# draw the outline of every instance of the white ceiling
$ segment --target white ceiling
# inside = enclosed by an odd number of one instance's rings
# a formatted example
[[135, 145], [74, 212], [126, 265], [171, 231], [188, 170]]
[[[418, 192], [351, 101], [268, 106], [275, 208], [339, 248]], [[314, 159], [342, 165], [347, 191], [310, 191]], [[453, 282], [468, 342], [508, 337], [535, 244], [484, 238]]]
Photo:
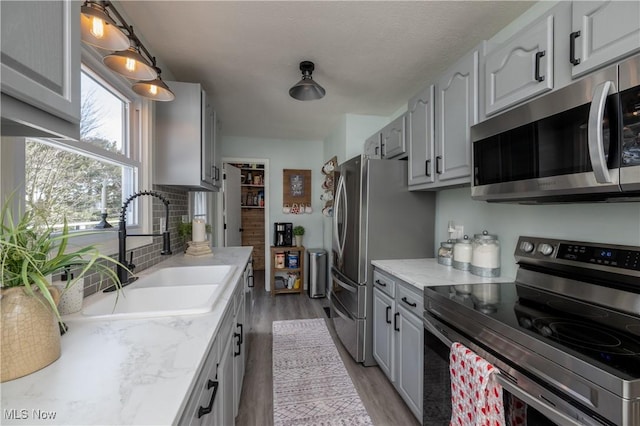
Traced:
[[[488, 39], [529, 7], [533, 2], [505, 1], [181, 1], [121, 1], [115, 7], [124, 12], [152, 55], [157, 55], [178, 81], [201, 82], [213, 100], [225, 135], [296, 140], [322, 140], [334, 130], [345, 113], [389, 116], [406, 104], [408, 99], [457, 59], [484, 39]], [[301, 78], [298, 63], [303, 60], [313, 61], [317, 67], [312, 76], [328, 92], [322, 100], [302, 102], [289, 97], [287, 90]]]

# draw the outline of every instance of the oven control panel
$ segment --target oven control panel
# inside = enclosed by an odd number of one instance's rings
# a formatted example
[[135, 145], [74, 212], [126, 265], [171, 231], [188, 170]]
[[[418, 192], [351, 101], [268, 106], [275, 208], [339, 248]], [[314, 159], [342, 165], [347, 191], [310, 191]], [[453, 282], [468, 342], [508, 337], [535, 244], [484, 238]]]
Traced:
[[640, 247], [558, 240], [524, 236], [519, 239], [515, 252], [515, 256], [518, 261], [535, 263], [539, 262], [563, 264], [569, 264], [586, 268], [593, 264], [596, 269], [613, 270], [623, 273], [625, 269], [632, 275], [640, 271]]

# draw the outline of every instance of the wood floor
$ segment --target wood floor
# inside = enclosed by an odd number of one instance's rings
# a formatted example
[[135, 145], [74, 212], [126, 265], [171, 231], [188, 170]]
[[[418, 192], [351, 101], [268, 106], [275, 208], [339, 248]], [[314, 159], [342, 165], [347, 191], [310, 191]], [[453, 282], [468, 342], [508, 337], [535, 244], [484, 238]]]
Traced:
[[[236, 419], [236, 426], [273, 426], [272, 348], [272, 321], [311, 318], [327, 318], [323, 308], [328, 305], [328, 299], [310, 299], [307, 294], [284, 294], [272, 297], [264, 289], [264, 271], [255, 271], [255, 302], [252, 321], [252, 328], [248, 335], [248, 359], [238, 415]], [[355, 362], [346, 351], [337, 338], [333, 329], [329, 323], [329, 329], [347, 370], [375, 426], [406, 426], [419, 425], [418, 421], [409, 410], [386, 377], [378, 367], [365, 367]]]

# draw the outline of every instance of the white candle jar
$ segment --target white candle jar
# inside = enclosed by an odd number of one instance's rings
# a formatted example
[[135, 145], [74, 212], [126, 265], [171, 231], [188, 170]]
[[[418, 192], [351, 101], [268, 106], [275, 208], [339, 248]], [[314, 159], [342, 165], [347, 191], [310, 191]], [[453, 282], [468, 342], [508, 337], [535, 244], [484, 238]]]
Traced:
[[453, 250], [453, 259], [452, 266], [456, 269], [467, 271], [470, 269], [471, 262], [472, 258], [472, 242], [466, 234], [463, 239], [458, 239], [455, 244]]
[[497, 235], [490, 235], [486, 230], [481, 234], [475, 234], [472, 244], [472, 257], [470, 270], [472, 274], [484, 277], [498, 277], [500, 274], [500, 246]]

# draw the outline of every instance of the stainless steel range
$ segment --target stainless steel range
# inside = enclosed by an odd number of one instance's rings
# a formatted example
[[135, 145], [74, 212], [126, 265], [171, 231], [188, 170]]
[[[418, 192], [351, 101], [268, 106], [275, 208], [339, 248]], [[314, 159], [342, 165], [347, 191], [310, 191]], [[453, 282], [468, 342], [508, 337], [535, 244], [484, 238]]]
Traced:
[[640, 425], [640, 247], [521, 237], [514, 253], [519, 266], [515, 282], [509, 283], [425, 288], [425, 425], [442, 423], [450, 413], [447, 403], [447, 397], [433, 391], [438, 382], [445, 390], [447, 374], [435, 371], [446, 359], [451, 342], [460, 341], [500, 369], [498, 379], [504, 389], [505, 403], [517, 400], [526, 404], [530, 424], [572, 424], [633, 426]]

